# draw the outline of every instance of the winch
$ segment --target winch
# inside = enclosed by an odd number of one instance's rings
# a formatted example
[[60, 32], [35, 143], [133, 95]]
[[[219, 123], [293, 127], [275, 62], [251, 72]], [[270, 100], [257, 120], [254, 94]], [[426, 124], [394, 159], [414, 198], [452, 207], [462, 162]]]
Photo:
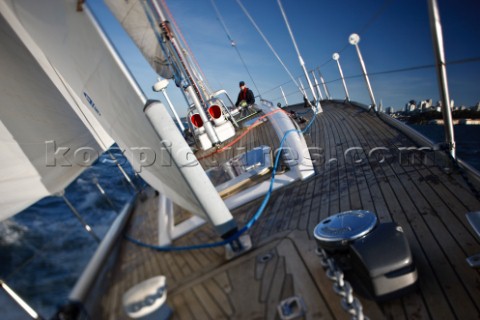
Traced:
[[355, 210], [337, 213], [321, 221], [314, 229], [314, 236], [320, 249], [323, 249], [336, 260], [342, 269], [351, 270], [371, 295], [378, 299], [392, 298], [411, 288], [415, 283], [418, 276], [408, 242], [401, 227], [395, 223], [378, 223], [376, 215], [370, 211], [362, 210]]

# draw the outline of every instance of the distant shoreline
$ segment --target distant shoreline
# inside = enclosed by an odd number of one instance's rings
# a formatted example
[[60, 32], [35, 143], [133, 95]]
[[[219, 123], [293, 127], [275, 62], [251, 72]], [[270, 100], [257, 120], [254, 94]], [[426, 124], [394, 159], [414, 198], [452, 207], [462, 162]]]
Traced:
[[[413, 124], [424, 125], [426, 124], [443, 125], [444, 121], [441, 112], [435, 111], [428, 111], [426, 112], [405, 112], [397, 113], [394, 117], [400, 120], [409, 124]], [[452, 113], [454, 125], [480, 125], [480, 112], [471, 110], [454, 110]]]
[[[453, 125], [480, 125], [480, 119], [453, 119]], [[431, 120], [426, 123], [415, 123], [418, 124], [427, 124], [442, 125], [444, 124], [444, 120], [442, 119], [433, 119], [435, 120]]]

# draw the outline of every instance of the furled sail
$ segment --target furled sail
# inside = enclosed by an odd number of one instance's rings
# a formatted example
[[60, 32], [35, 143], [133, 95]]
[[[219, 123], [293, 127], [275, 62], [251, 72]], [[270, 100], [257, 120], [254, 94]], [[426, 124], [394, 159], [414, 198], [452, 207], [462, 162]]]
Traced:
[[[203, 170], [194, 157], [179, 131], [173, 129], [162, 132], [155, 131], [143, 112], [145, 97], [100, 28], [87, 10], [80, 12], [76, 12], [76, 1], [72, 0], [6, 0], [0, 3], [0, 12], [8, 15], [25, 29], [48, 60], [72, 95], [79, 97], [84, 104], [91, 106], [88, 110], [121, 148], [125, 151], [125, 155], [136, 171], [152, 186], [169, 197], [180, 206], [213, 222], [221, 235], [234, 227], [233, 218]], [[165, 127], [175, 128], [173, 121], [164, 107], [156, 108], [163, 119]], [[186, 179], [187, 175], [196, 179]]]
[[173, 74], [163, 51], [159, 44], [160, 35], [155, 33], [152, 23], [147, 17], [144, 5], [141, 0], [127, 1], [109, 0], [105, 0], [105, 2], [120, 23], [143, 54], [146, 59], [157, 73], [164, 78], [169, 79], [173, 78]]

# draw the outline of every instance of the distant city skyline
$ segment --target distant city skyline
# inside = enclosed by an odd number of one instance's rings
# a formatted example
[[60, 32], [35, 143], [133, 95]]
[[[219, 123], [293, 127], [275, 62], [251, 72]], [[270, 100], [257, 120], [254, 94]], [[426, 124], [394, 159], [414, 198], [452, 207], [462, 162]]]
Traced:
[[[346, 80], [351, 99], [366, 104], [370, 103], [369, 97], [354, 47], [348, 43], [348, 36], [352, 33], [359, 33], [361, 40], [359, 44], [370, 78], [377, 103], [382, 102], [384, 109], [391, 106], [400, 111], [409, 100], [439, 99], [431, 35], [429, 25], [427, 1], [412, 0], [362, 1], [333, 1], [281, 0], [308, 71], [320, 68], [333, 99], [344, 99], [345, 95], [336, 64], [331, 58], [334, 52], [340, 52], [340, 61]], [[275, 103], [286, 104], [279, 89], [282, 87], [290, 104], [302, 102], [302, 98], [286, 72], [242, 11], [235, 0], [215, 0], [216, 5], [252, 76], [252, 81], [223, 29], [210, 0], [176, 0], [166, 1], [175, 20], [213, 90], [226, 89], [234, 101], [238, 93], [238, 81], [243, 80], [258, 95]], [[449, 80], [450, 96], [459, 105], [474, 106], [480, 99], [480, 89], [477, 82], [480, 77], [480, 35], [480, 25], [477, 20], [480, 2], [472, 0], [463, 1], [461, 5], [445, 0], [439, 0]], [[276, 1], [242, 0], [243, 4], [294, 76], [307, 87], [298, 59]], [[127, 42], [119, 50], [148, 97], [164, 101], [163, 95], [152, 92], [151, 88], [157, 77]], [[171, 80], [167, 90], [176, 109], [182, 116], [186, 114], [187, 104]], [[111, 37], [121, 39], [123, 35], [114, 28]], [[310, 90], [306, 87], [308, 96], [312, 98]]]

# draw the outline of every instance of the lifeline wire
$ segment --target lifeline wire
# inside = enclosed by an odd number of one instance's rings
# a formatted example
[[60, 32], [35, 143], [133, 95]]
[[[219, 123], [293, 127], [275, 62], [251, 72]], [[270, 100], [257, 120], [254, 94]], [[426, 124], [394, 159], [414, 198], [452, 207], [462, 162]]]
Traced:
[[125, 238], [136, 245], [163, 252], [180, 251], [203, 249], [223, 246], [239, 238], [244, 233], [249, 230], [262, 215], [267, 205], [273, 191], [273, 186], [275, 179], [275, 175], [280, 159], [281, 151], [288, 135], [295, 132], [305, 134], [310, 129], [316, 118], [313, 112], [313, 116], [307, 126], [302, 130], [293, 129], [286, 131], [282, 139], [277, 153], [272, 171], [269, 189], [257, 211], [244, 227], [238, 231], [228, 239], [218, 242], [187, 246], [159, 246], [148, 244], [133, 238], [125, 234]]
[[[426, 65], [421, 65], [396, 69], [392, 69], [383, 71], [373, 72], [369, 72], [369, 76], [374, 76], [388, 74], [399, 73], [433, 68], [436, 66], [433, 64]], [[447, 67], [449, 65], [462, 64], [469, 63], [480, 62], [480, 56], [475, 57], [467, 58], [446, 62]], [[355, 75], [345, 76], [344, 79], [349, 79], [358, 78], [363, 76], [363, 74], [357, 74]], [[277, 89], [281, 86], [289, 83], [292, 81], [287, 82], [282, 84], [264, 92], [264, 94], [272, 91]], [[341, 80], [341, 78], [325, 81], [325, 83], [333, 83]], [[296, 93], [296, 92], [291, 92], [286, 94], [286, 96], [290, 96]], [[276, 100], [281, 99], [281, 97], [277, 97], [271, 100]]]
[[[361, 34], [365, 33], [376, 20], [384, 14], [384, 13], [393, 2], [393, 0], [385, 0], [383, 4], [380, 7], [364, 25], [360, 30], [359, 34]], [[334, 60], [330, 57], [329, 59], [315, 68], [321, 68], [329, 63]], [[292, 81], [290, 81], [271, 89], [264, 92], [264, 94], [274, 90], [283, 85], [290, 83]], [[347, 43], [341, 50], [340, 50], [336, 52], [341, 53], [351, 46]], [[297, 83], [294, 80], [295, 84]]]

